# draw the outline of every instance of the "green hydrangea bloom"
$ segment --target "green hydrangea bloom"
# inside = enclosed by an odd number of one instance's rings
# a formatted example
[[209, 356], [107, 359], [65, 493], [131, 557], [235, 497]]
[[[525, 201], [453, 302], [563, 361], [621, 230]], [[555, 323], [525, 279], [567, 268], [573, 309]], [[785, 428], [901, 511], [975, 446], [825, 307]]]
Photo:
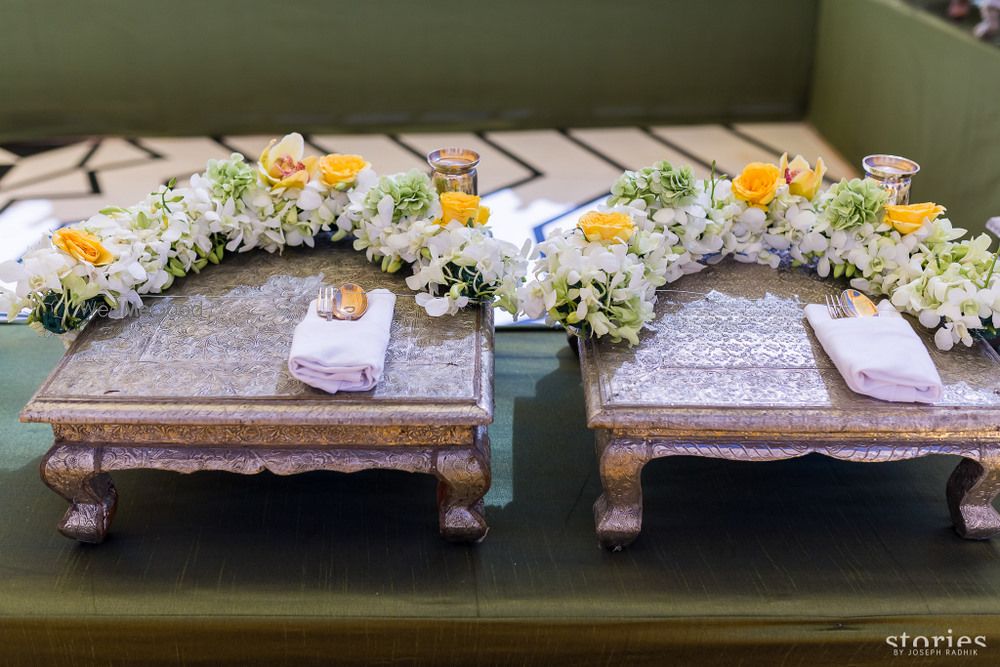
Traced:
[[364, 206], [370, 213], [376, 213], [379, 202], [387, 195], [391, 196], [394, 202], [393, 221], [397, 222], [405, 216], [420, 217], [427, 213], [431, 206], [435, 196], [428, 176], [416, 169], [405, 173], [381, 177], [377, 186], [368, 192], [364, 200]]
[[227, 160], [209, 160], [207, 165], [206, 176], [213, 181], [212, 195], [222, 201], [226, 201], [230, 198], [239, 199], [256, 181], [256, 175], [253, 167], [246, 163], [242, 155], [234, 152]]
[[666, 161], [662, 161], [638, 171], [625, 171], [612, 187], [608, 205], [624, 204], [641, 199], [649, 206], [671, 207], [679, 205], [684, 199], [695, 194], [695, 178], [690, 166], [676, 168]]
[[825, 205], [822, 215], [827, 221], [832, 229], [847, 230], [866, 224], [876, 225], [881, 222], [883, 207], [887, 199], [887, 194], [873, 179], [843, 180], [829, 188], [827, 194], [829, 198]]

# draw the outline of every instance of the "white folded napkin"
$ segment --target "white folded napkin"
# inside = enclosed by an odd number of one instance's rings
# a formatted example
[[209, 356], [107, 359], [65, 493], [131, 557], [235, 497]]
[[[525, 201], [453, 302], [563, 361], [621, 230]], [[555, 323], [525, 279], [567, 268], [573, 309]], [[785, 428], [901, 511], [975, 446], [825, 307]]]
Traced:
[[879, 316], [875, 317], [832, 319], [824, 305], [810, 304], [805, 307], [806, 316], [824, 349], [853, 391], [887, 401], [932, 403], [940, 400], [942, 393], [942, 382], [924, 344], [908, 323], [886, 300], [878, 305]]
[[310, 303], [307, 315], [295, 328], [289, 356], [288, 366], [291, 375], [302, 382], [330, 393], [341, 391], [367, 391], [375, 387], [384, 369], [385, 355], [389, 340], [396, 296], [384, 288], [367, 292], [368, 308], [362, 318], [352, 321], [336, 320], [328, 321], [318, 316], [315, 299]]

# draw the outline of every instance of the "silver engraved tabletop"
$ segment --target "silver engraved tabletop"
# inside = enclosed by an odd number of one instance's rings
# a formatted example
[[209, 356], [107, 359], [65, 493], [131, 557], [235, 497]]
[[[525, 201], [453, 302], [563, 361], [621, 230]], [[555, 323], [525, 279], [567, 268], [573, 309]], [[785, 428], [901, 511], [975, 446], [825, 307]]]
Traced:
[[675, 455], [692, 455], [743, 460], [777, 460], [818, 452], [841, 459], [868, 462], [897, 460], [939, 453], [964, 456], [947, 485], [947, 497], [957, 532], [968, 538], [988, 538], [1000, 531], [1000, 517], [991, 505], [1000, 484], [1000, 357], [986, 344], [939, 353], [930, 336], [917, 324], [945, 385], [943, 401], [934, 405], [889, 403], [852, 393], [821, 347], [804, 318], [803, 305], [824, 302], [824, 295], [838, 293], [844, 286], [798, 271], [727, 262], [687, 277], [659, 293], [653, 330], [642, 334], [639, 347], [590, 341], [580, 346], [589, 427], [597, 429], [597, 450], [604, 492], [594, 506], [599, 541], [615, 549], [635, 540], [641, 529], [642, 506], [640, 472], [650, 459]]
[[[117, 496], [107, 472], [114, 469], [156, 468], [187, 472], [212, 469], [250, 474], [267, 469], [282, 475], [321, 469], [347, 471], [384, 467], [435, 474], [440, 480], [439, 515], [442, 534], [452, 540], [480, 540], [487, 531], [480, 501], [489, 487], [489, 445], [485, 430], [493, 415], [493, 328], [491, 307], [470, 308], [453, 317], [431, 318], [416, 303], [402, 276], [384, 274], [353, 250], [321, 241], [316, 249], [288, 249], [282, 256], [257, 252], [233, 258], [182, 280], [162, 297], [147, 297], [143, 312], [123, 320], [92, 320], [23, 411], [21, 420], [51, 422], [56, 440], [41, 466], [43, 480], [72, 504], [59, 527], [65, 535], [83, 541], [100, 542], [109, 527]], [[293, 332], [321, 285], [339, 285], [346, 282], [389, 289], [398, 294], [384, 374], [374, 391], [331, 395], [299, 383], [288, 373], [287, 360]]]

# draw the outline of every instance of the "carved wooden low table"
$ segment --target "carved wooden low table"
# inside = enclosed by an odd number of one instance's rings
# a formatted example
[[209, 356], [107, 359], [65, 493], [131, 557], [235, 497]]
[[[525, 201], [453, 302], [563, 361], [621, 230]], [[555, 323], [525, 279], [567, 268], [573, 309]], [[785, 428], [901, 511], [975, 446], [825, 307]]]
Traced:
[[[58, 529], [66, 536], [86, 542], [101, 542], [109, 528], [118, 498], [109, 472], [124, 469], [164, 469], [185, 473], [216, 469], [251, 475], [266, 470], [283, 475], [315, 470], [354, 471], [378, 468], [434, 474], [438, 479], [439, 528], [445, 539], [476, 542], [488, 532], [481, 501], [490, 484], [490, 452], [486, 429], [493, 415], [493, 328], [491, 308], [472, 308], [453, 317], [429, 318], [416, 303], [400, 277], [383, 274], [350, 248], [323, 246], [314, 250], [289, 250], [282, 256], [253, 252], [184, 279], [162, 298], [149, 298], [146, 311], [124, 320], [96, 319], [89, 324], [21, 414], [22, 421], [51, 422], [56, 441], [41, 463], [42, 480], [71, 504]], [[329, 395], [292, 379], [286, 367], [293, 330], [322, 284], [337, 285], [350, 281], [370, 288], [385, 287], [398, 294], [385, 372], [373, 392]]]
[[776, 271], [766, 267], [728, 262], [687, 277], [659, 295], [655, 331], [645, 333], [638, 347], [590, 341], [579, 345], [589, 427], [597, 430], [597, 453], [604, 492], [593, 506], [599, 542], [616, 550], [634, 541], [642, 528], [641, 470], [654, 458], [684, 455], [755, 461], [787, 459], [815, 452], [846, 460], [864, 462], [892, 461], [936, 454], [955, 454], [963, 457], [947, 484], [946, 495], [956, 531], [965, 538], [986, 539], [1000, 532], [1000, 517], [991, 504], [1000, 489], [1000, 357], [986, 344], [939, 353], [928, 335], [925, 342], [945, 384], [944, 399], [934, 406], [883, 402], [851, 392], [814, 336], [802, 313], [805, 303], [824, 303], [824, 295], [837, 293], [844, 286], [820, 280], [800, 271]]

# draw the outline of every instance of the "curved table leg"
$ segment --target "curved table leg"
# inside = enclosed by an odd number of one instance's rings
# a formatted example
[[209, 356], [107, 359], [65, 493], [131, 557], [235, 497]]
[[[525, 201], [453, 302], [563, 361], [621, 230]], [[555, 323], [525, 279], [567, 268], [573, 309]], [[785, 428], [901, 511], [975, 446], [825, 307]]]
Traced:
[[1000, 533], [1000, 515], [993, 506], [992, 502], [1000, 492], [1000, 457], [986, 455], [979, 462], [969, 458], [963, 458], [948, 480], [946, 492], [949, 507], [956, 532], [962, 537], [969, 539], [988, 539]]
[[601, 545], [617, 551], [633, 542], [640, 534], [642, 522], [642, 503], [641, 470], [651, 457], [647, 443], [641, 440], [615, 439], [605, 432], [597, 432], [597, 453], [603, 492], [594, 505], [594, 513], [597, 535]]
[[435, 460], [435, 473], [439, 479], [438, 492], [438, 504], [440, 533], [445, 539], [458, 542], [480, 542], [486, 535], [489, 529], [484, 516], [484, 505], [483, 498], [491, 484], [489, 439], [485, 427], [478, 427], [473, 448], [454, 447], [438, 449]]
[[43, 481], [54, 491], [71, 503], [57, 528], [64, 536], [83, 542], [98, 543], [104, 540], [113, 518], [117, 502], [117, 492], [108, 473], [100, 472], [101, 449], [87, 446], [57, 444], [48, 451], [41, 463], [40, 470]]

